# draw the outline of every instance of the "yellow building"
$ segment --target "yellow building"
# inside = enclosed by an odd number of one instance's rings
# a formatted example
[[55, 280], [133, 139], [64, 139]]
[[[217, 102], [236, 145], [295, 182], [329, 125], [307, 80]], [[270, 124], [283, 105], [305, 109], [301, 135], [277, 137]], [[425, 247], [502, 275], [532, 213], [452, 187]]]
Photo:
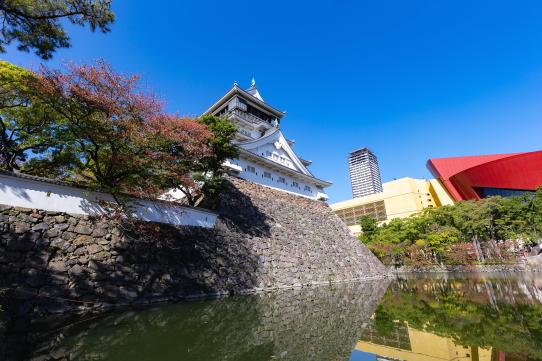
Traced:
[[366, 215], [370, 216], [380, 221], [386, 221], [396, 218], [403, 218], [419, 212], [425, 208], [434, 207], [453, 204], [453, 200], [441, 184], [435, 179], [430, 180], [416, 179], [407, 177], [384, 183], [383, 184], [383, 192], [369, 195], [329, 205], [336, 213], [349, 227], [354, 234], [358, 234], [362, 231], [359, 225], [359, 217]]
[[417, 330], [407, 326], [405, 331], [408, 333], [403, 336], [409, 336], [404, 340], [389, 340], [378, 337], [371, 337], [371, 335], [364, 335], [365, 340], [360, 340], [356, 346], [356, 350], [370, 353], [378, 355], [382, 359], [389, 359], [407, 361], [492, 361], [492, 348], [484, 349], [477, 347], [466, 347], [455, 344], [451, 338], [442, 337], [426, 332]]

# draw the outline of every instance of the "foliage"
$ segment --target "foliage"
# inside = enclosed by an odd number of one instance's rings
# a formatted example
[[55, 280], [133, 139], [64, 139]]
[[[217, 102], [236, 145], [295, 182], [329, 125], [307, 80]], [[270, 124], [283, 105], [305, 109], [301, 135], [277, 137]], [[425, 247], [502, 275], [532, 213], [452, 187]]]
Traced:
[[19, 170], [21, 165], [31, 156], [36, 157], [45, 153], [53, 146], [53, 137], [57, 129], [54, 125], [55, 114], [42, 105], [36, 97], [31, 85], [35, 78], [32, 72], [4, 61], [0, 61], [0, 169], [11, 171]]
[[186, 119], [183, 123], [173, 118], [163, 118], [157, 123], [160, 129], [156, 129], [151, 147], [157, 150], [152, 164], [155, 176], [154, 183], [160, 185], [160, 189], [179, 190], [184, 196], [184, 200], [190, 205], [197, 205], [205, 196], [210, 204], [222, 190], [223, 174], [223, 164], [226, 159], [237, 157], [238, 149], [231, 142], [236, 131], [235, 125], [226, 119], [213, 116], [205, 116], [189, 123]]
[[42, 67], [39, 73], [33, 73], [6, 63], [1, 63], [0, 74], [6, 81], [0, 98], [5, 106], [0, 110], [6, 141], [2, 141], [2, 167], [8, 170], [19, 169], [27, 173], [75, 182], [113, 194], [116, 199], [125, 194], [147, 197], [157, 197], [172, 189], [183, 190], [189, 203], [194, 204], [203, 194], [214, 198], [221, 189], [223, 172], [222, 165], [225, 160], [237, 156], [237, 149], [231, 142], [237, 128], [226, 119], [208, 116], [197, 119], [184, 119], [164, 112], [163, 105], [152, 93], [144, 92], [139, 88], [138, 77], [118, 74], [102, 60], [95, 66], [68, 64], [64, 71]]
[[482, 261], [489, 263], [510, 262], [514, 257], [511, 245], [505, 241], [518, 239], [529, 243], [542, 239], [542, 187], [533, 194], [522, 197], [492, 197], [477, 201], [469, 201], [459, 202], [453, 205], [426, 209], [422, 213], [403, 219], [395, 219], [376, 228], [369, 226], [376, 222], [365, 219], [360, 220], [363, 232], [360, 238], [384, 263], [398, 265], [406, 264], [410, 265], [443, 264], [469, 264]]
[[204, 126], [191, 119], [183, 119], [164, 113], [162, 103], [152, 94], [141, 91], [138, 86], [138, 77], [119, 74], [103, 61], [94, 66], [69, 64], [64, 72], [43, 67], [38, 75], [33, 87], [42, 104], [57, 114], [56, 124], [62, 128], [55, 138], [59, 146], [49, 157], [28, 162], [24, 170], [31, 173], [73, 181], [117, 195], [128, 193], [140, 196], [156, 197], [171, 185], [188, 181], [190, 173], [197, 162], [211, 153], [207, 145], [213, 136]]
[[238, 155], [238, 148], [232, 142], [236, 132], [236, 126], [226, 118], [219, 117], [211, 115], [206, 115], [197, 119], [198, 123], [205, 126], [212, 134], [206, 145], [211, 150], [201, 158], [192, 175], [194, 184], [182, 183], [177, 184], [173, 187], [181, 191], [186, 197], [189, 204], [194, 205], [204, 196], [212, 203], [223, 188], [223, 163], [228, 159], [236, 158]]
[[204, 125], [190, 119], [182, 119], [172, 116], [166, 116], [154, 120], [149, 127], [149, 132], [142, 132], [141, 141], [148, 146], [151, 151], [148, 157], [153, 161], [148, 165], [152, 170], [152, 175], [145, 182], [157, 186], [157, 190], [170, 190], [175, 189], [183, 191], [189, 204], [194, 205], [201, 193], [200, 186], [194, 177], [194, 173], [202, 170], [205, 158], [212, 156], [212, 148], [208, 145], [213, 138], [212, 132]]
[[208, 143], [211, 149], [211, 153], [203, 158], [199, 172], [201, 181], [203, 182], [202, 190], [205, 195], [211, 199], [215, 198], [222, 191], [223, 185], [223, 173], [224, 175], [223, 163], [228, 159], [232, 159], [238, 157], [238, 148], [232, 144], [237, 129], [235, 125], [227, 119], [210, 115], [206, 115], [199, 118], [198, 122], [204, 125], [212, 132], [213, 136]]
[[26, 172], [68, 180], [72, 180], [116, 194], [129, 189], [148, 176], [148, 163], [144, 156], [144, 147], [135, 139], [160, 110], [160, 104], [152, 97], [147, 97], [135, 91], [136, 77], [128, 77], [114, 73], [107, 64], [101, 62], [96, 66], [84, 66], [68, 65], [66, 72], [43, 67], [34, 84], [34, 88], [42, 103], [59, 114], [56, 123], [63, 125], [62, 138], [57, 137], [56, 141], [62, 145], [49, 158], [31, 161], [26, 168]]
[[103, 60], [94, 65], [82, 65], [68, 64], [62, 71], [43, 67], [36, 74], [4, 62], [0, 63], [0, 79], [3, 79], [0, 96], [0, 114], [3, 130], [0, 152], [2, 168], [73, 182], [95, 189], [111, 193], [118, 202], [126, 195], [155, 198], [172, 189], [187, 190], [188, 201], [192, 204], [203, 194], [213, 196], [219, 192], [223, 174], [222, 165], [225, 159], [237, 156], [237, 149], [231, 143], [236, 127], [226, 119], [211, 117], [188, 119], [165, 113], [162, 103], [151, 93], [145, 92], [140, 88], [137, 76], [118, 74]]
[[363, 233], [361, 234], [360, 239], [363, 243], [369, 243], [372, 238], [377, 230], [378, 224], [378, 222], [373, 218], [367, 215], [365, 215], [360, 218], [359, 222]]
[[70, 40], [63, 27], [62, 20], [65, 19], [74, 24], [83, 26], [88, 25], [92, 31], [98, 29], [104, 32], [109, 32], [109, 26], [114, 20], [114, 15], [111, 10], [111, 0], [2, 0], [0, 4], [0, 18], [2, 25], [0, 32], [0, 53], [5, 52], [5, 46], [17, 40], [19, 50], [26, 51], [32, 49], [43, 59], [51, 58], [54, 51], [60, 48], [70, 47]]

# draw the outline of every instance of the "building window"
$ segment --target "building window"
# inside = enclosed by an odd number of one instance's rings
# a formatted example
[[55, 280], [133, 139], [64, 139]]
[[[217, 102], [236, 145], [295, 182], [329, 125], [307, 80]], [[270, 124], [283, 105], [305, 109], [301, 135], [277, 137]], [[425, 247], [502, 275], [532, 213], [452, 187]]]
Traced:
[[270, 180], [271, 176], [271, 173], [266, 171], [263, 173], [263, 177], [265, 178], [269, 178]]
[[311, 187], [307, 185], [305, 185], [304, 190], [310, 192], [312, 192]]
[[248, 165], [246, 170], [251, 173], [255, 173], [255, 167]]
[[276, 161], [279, 161], [279, 156], [275, 153], [272, 154], [272, 159]]
[[387, 216], [384, 201], [378, 201], [376, 202], [369, 203], [349, 208], [335, 211], [336, 213], [348, 226], [355, 225], [359, 225], [360, 219], [361, 217], [366, 215], [379, 221], [387, 220]]
[[527, 195], [534, 195], [534, 191], [526, 190], [512, 189], [502, 188], [482, 187], [474, 188], [474, 189], [480, 198], [484, 198], [492, 196], [510, 197], [514, 196], [519, 197]]
[[267, 157], [271, 157], [272, 155], [273, 154], [269, 151], [266, 151], [266, 155]]
[[285, 180], [285, 178], [283, 177], [278, 177], [278, 181], [276, 182], [281, 183], [286, 183]]
[[293, 181], [292, 184], [293, 187], [299, 188], [299, 183], [295, 181]]

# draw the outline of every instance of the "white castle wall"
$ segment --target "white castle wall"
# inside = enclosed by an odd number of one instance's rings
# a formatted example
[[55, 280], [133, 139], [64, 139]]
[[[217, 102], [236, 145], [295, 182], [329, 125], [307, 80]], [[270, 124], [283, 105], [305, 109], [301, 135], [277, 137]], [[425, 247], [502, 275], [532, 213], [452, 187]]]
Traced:
[[[92, 191], [87, 189], [68, 186], [45, 181], [35, 177], [17, 176], [6, 174], [0, 174], [0, 204], [4, 205], [83, 215], [98, 215], [104, 212], [103, 208], [99, 205], [99, 201], [115, 201], [111, 195]], [[175, 225], [197, 226], [211, 228], [215, 225], [217, 217], [215, 213], [195, 208], [179, 206], [171, 203], [163, 202], [156, 202], [138, 199], [130, 202], [130, 206], [135, 216], [140, 220], [164, 223]]]
[[[309, 183], [294, 179], [285, 173], [279, 172], [254, 163], [244, 158], [240, 158], [229, 161], [233, 164], [238, 165], [242, 169], [239, 175], [243, 179], [269, 187], [285, 191], [313, 199], [316, 199], [318, 192], [315, 184]], [[254, 173], [248, 171], [247, 168], [248, 164], [256, 168]], [[271, 173], [271, 178], [263, 178], [264, 171]], [[279, 177], [285, 177], [285, 183], [278, 183]], [[294, 181], [298, 183], [299, 187], [292, 186]], [[305, 189], [305, 185], [310, 187], [310, 191]]]

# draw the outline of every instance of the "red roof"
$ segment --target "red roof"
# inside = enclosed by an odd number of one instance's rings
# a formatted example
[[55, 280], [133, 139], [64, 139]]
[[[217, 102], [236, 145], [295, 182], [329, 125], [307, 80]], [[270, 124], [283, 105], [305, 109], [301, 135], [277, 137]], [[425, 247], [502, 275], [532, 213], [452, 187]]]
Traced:
[[442, 183], [456, 201], [468, 199], [480, 199], [476, 189], [484, 187], [495, 188], [525, 190], [536, 190], [542, 183], [542, 150], [532, 152], [488, 155], [429, 159], [427, 163], [429, 169]]

